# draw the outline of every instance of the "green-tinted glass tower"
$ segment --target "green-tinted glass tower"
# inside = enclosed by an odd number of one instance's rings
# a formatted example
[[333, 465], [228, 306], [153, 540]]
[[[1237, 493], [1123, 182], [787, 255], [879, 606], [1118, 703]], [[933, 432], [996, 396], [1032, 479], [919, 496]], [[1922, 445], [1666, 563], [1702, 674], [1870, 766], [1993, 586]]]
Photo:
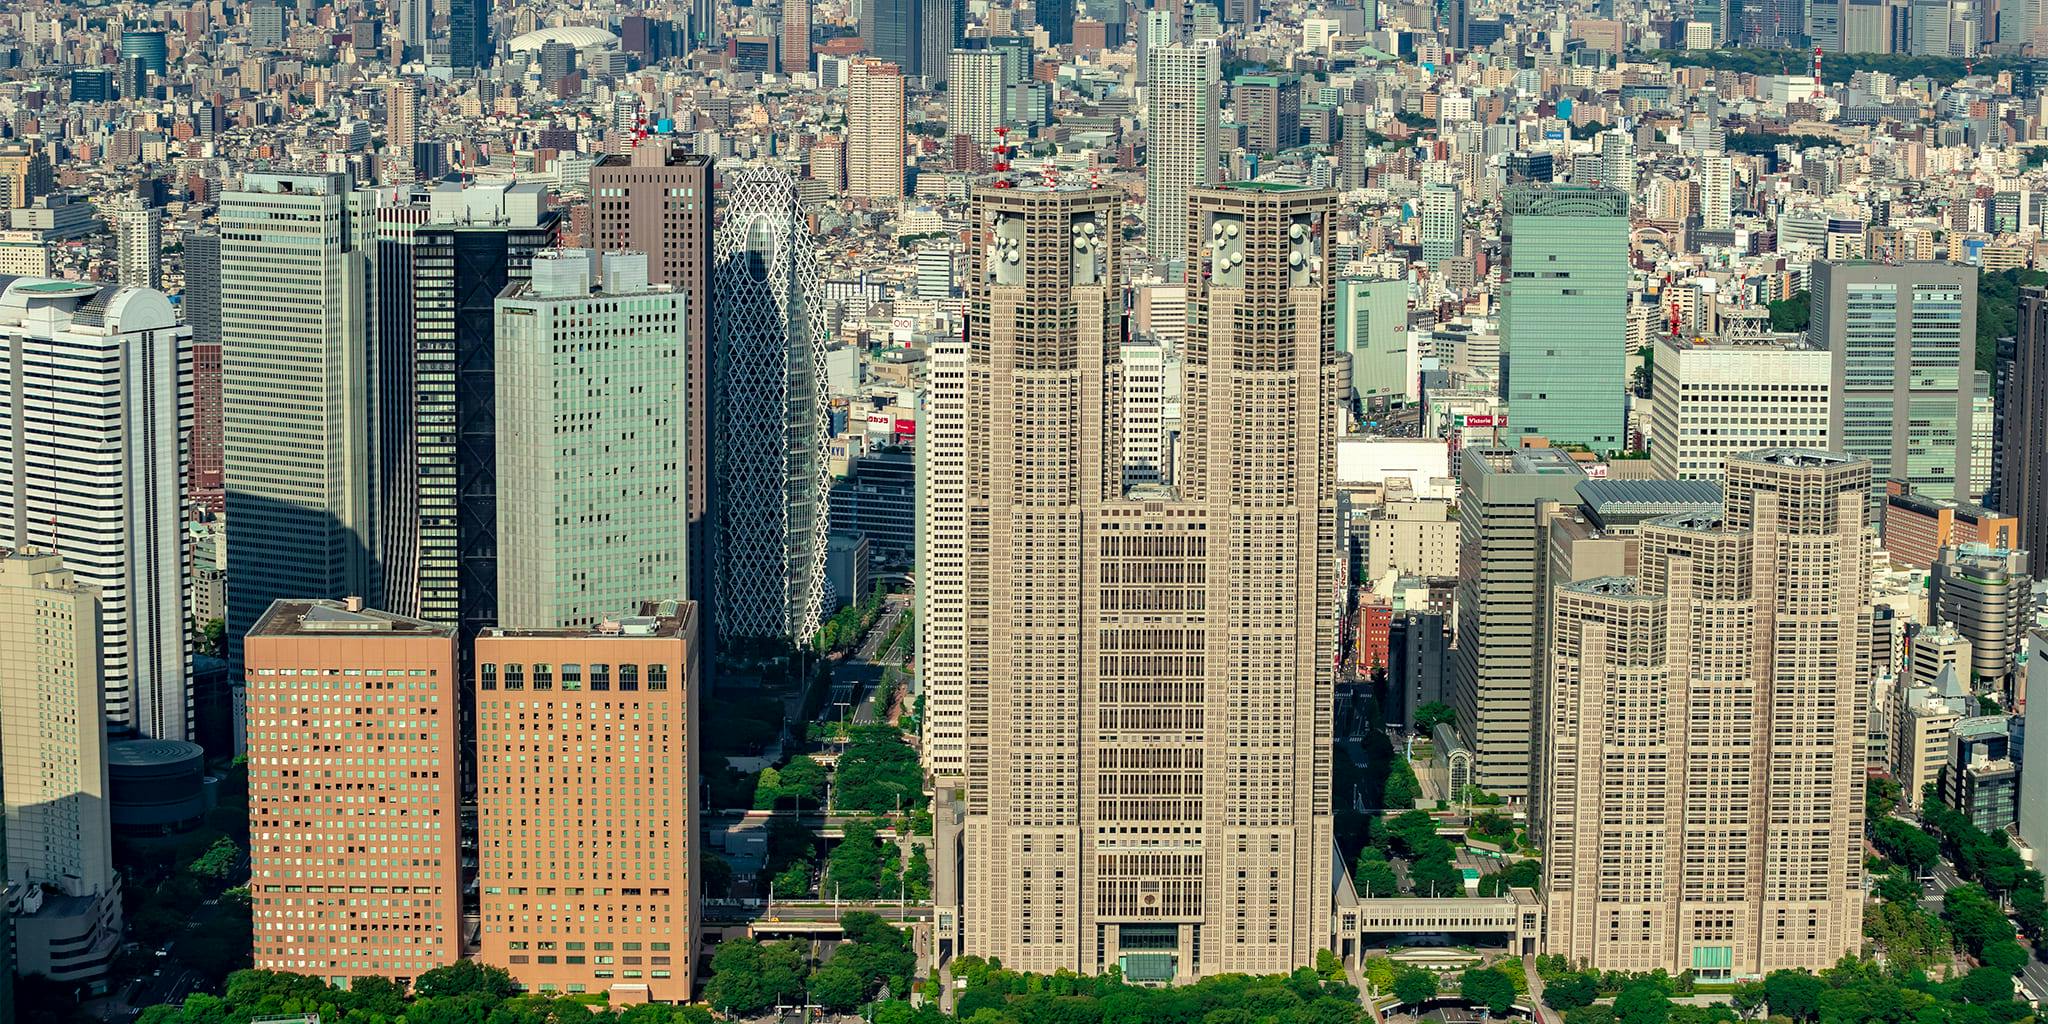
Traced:
[[1510, 188], [1505, 195], [1506, 280], [1502, 313], [1503, 372], [1501, 387], [1516, 434], [1545, 437], [1555, 445], [1584, 445], [1598, 452], [1620, 449], [1626, 444], [1625, 365], [1628, 264], [1628, 196], [1615, 189], [1551, 184], [1532, 184]]

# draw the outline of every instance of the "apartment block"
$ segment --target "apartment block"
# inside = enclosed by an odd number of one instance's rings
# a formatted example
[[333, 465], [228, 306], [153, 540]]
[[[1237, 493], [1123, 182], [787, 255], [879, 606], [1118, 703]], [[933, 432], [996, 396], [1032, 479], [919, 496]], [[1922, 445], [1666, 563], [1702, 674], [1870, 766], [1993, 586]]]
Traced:
[[473, 683], [478, 716], [478, 821], [483, 961], [505, 969], [526, 990], [562, 994], [604, 993], [614, 1004], [691, 999], [698, 877], [698, 629], [696, 605], [669, 601], [583, 629], [487, 630], [476, 639]]
[[455, 627], [366, 609], [358, 598], [339, 600], [279, 600], [258, 618], [244, 644], [250, 798], [250, 850], [255, 968], [310, 975], [340, 986], [360, 976], [380, 976], [402, 983], [459, 958], [461, 877], [458, 825], [458, 692]]

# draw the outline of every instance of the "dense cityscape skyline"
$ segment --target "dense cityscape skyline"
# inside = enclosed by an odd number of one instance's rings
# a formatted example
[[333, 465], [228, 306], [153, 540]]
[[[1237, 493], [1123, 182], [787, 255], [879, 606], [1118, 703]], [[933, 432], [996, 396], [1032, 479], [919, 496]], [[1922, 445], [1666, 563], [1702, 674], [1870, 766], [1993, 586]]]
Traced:
[[2028, 1019], [2048, 994], [2048, 755], [2027, 756], [2028, 690], [2048, 669], [2048, 11], [1976, 1], [1357, 0], [170, 0], [0, 5], [0, 1024], [332, 1024], [863, 1019], [891, 1024], [1377, 1024], [1500, 1018], [1542, 1024], [1980, 1024]]

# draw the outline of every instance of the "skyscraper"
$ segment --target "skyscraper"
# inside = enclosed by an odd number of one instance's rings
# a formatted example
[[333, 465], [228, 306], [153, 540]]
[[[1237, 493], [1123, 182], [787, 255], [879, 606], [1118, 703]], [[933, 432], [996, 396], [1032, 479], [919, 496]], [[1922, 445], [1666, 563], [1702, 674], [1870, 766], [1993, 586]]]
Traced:
[[723, 33], [717, 14], [719, 7], [717, 0], [689, 0], [689, 29], [694, 49], [715, 49], [723, 45]]
[[366, 328], [367, 218], [356, 204], [347, 175], [250, 173], [221, 203], [222, 405], [231, 566], [262, 567], [262, 572], [229, 572], [227, 634], [232, 648], [272, 601], [283, 596], [338, 597], [378, 592], [372, 501], [372, 373]]
[[[408, 80], [392, 84], [386, 91], [386, 151], [390, 153], [394, 162], [410, 166], [415, 145], [419, 140], [419, 112], [420, 98], [418, 85]], [[407, 166], [408, 170], [416, 173], [418, 169]], [[430, 6], [421, 1], [421, 7]]]
[[254, 921], [254, 968], [315, 976], [337, 986], [357, 977], [378, 976], [403, 983], [456, 960], [461, 950], [456, 641], [453, 628], [372, 610], [350, 600], [279, 600], [262, 613], [244, 642], [249, 776], [250, 888]]
[[449, 51], [450, 65], [460, 74], [475, 76], [491, 66], [493, 54], [490, 20], [492, 5], [490, 0], [449, 0]]
[[535, 254], [529, 282], [513, 282], [496, 300], [496, 412], [498, 481], [502, 492], [520, 499], [498, 503], [498, 624], [508, 629], [587, 628], [647, 601], [680, 599], [689, 578], [688, 490], [694, 485], [685, 456], [689, 446], [687, 300], [683, 293], [647, 284], [645, 264], [635, 253], [607, 253], [601, 278], [589, 250], [562, 249]]
[[1601, 453], [1626, 446], [1625, 365], [1628, 264], [1628, 196], [1610, 188], [1530, 184], [1509, 188], [1504, 195], [1505, 282], [1502, 295], [1501, 342], [1504, 352], [1501, 390], [1520, 435], [1545, 437], [1554, 444], [1580, 444]]
[[1685, 514], [1650, 521], [1641, 527], [1639, 575], [1565, 583], [1555, 595], [1545, 698], [1537, 724], [1546, 737], [1541, 848], [1545, 851], [1546, 951], [1597, 969], [1689, 971], [1706, 979], [1754, 976], [1783, 968], [1822, 969], [1862, 948], [1864, 787], [1872, 610], [1864, 505], [1871, 467], [1864, 460], [1808, 450], [1765, 449], [1728, 460], [1725, 514]]
[[[476, 640], [474, 690], [479, 722], [477, 818], [482, 925], [479, 959], [505, 969], [527, 990], [626, 994], [673, 1003], [690, 999], [697, 923], [698, 868], [699, 662], [694, 605], [670, 601], [637, 615], [619, 614], [589, 629], [486, 631]], [[527, 837], [562, 836], [542, 849]], [[529, 950], [564, 950], [566, 955], [529, 954]], [[536, 747], [536, 729], [548, 738]]]
[[812, 52], [812, 14], [809, 0], [782, 0], [782, 37], [781, 70], [785, 76], [809, 72]]
[[1471, 784], [1488, 793], [1519, 804], [1529, 796], [1532, 749], [1531, 721], [1537, 694], [1539, 615], [1547, 597], [1541, 584], [1547, 544], [1541, 512], [1547, 505], [1574, 505], [1585, 474], [1565, 453], [1552, 449], [1465, 448], [1460, 454], [1459, 533], [1456, 648], [1452, 653], [1447, 697], [1456, 712], [1456, 726], [1473, 759]]
[[923, 53], [924, 34], [922, 30], [926, 7], [945, 0], [864, 0], [860, 18], [860, 36], [867, 51], [880, 61], [894, 64], [902, 74], [916, 76], [924, 72]]
[[15, 551], [0, 559], [0, 796], [4, 796], [6, 885], [11, 903], [21, 899], [24, 912], [7, 923], [19, 941], [7, 973], [40, 974], [62, 985], [89, 984], [104, 978], [121, 939], [121, 879], [113, 864], [102, 695], [100, 613], [93, 588], [76, 578], [53, 552]]
[[498, 498], [494, 300], [509, 284], [528, 278], [533, 254], [554, 244], [558, 215], [547, 207], [546, 188], [538, 183], [470, 185], [448, 182], [429, 189], [403, 191], [378, 209], [376, 338], [378, 347], [380, 551], [385, 609], [441, 624], [458, 624], [464, 641], [497, 622]]
[[1335, 359], [1326, 230], [1334, 193], [1264, 185], [1196, 191], [1189, 197], [1186, 258], [1198, 265], [1185, 352], [1184, 445], [1173, 485], [1123, 486], [1118, 387], [1121, 300], [1114, 230], [1122, 211], [1117, 191], [1076, 186], [979, 189], [972, 214], [985, 247], [975, 251], [968, 307], [964, 615], [966, 742], [964, 885], [959, 905], [939, 912], [960, 925], [961, 950], [1033, 971], [1122, 972], [1127, 979], [1159, 983], [1225, 972], [1281, 972], [1307, 962], [1329, 939], [1330, 869], [1329, 764], [1333, 650]]
[[903, 72], [895, 64], [863, 59], [851, 62], [847, 86], [847, 194], [852, 197], [885, 202], [900, 202], [905, 192], [905, 90]]
[[824, 336], [817, 257], [802, 212], [795, 179], [783, 170], [747, 169], [731, 173], [721, 185], [728, 204], [717, 234], [715, 358], [720, 378], [713, 417], [722, 445], [714, 457], [721, 516], [716, 543], [719, 631], [723, 636], [809, 638], [823, 617], [827, 474], [823, 460], [826, 435]]
[[2022, 696], [2020, 673], [2026, 632], [2033, 624], [2032, 580], [2027, 572], [2027, 552], [1971, 543], [1943, 547], [1931, 569], [1927, 593], [1931, 627], [1950, 623], [1971, 644], [1969, 683], [1974, 691], [2003, 694], [2011, 706]]
[[1367, 280], [1352, 278], [1336, 281], [1336, 344], [1340, 357], [1348, 359], [1352, 394], [1363, 403], [1369, 415], [1389, 409], [1393, 404], [1406, 401], [1411, 383], [1408, 320], [1408, 283], [1405, 279]]
[[1604, 185], [1633, 198], [1637, 179], [1636, 145], [1631, 133], [1617, 129], [1599, 134], [1599, 179], [1593, 184]]
[[183, 548], [185, 440], [192, 423], [192, 369], [189, 330], [179, 324], [167, 297], [153, 290], [81, 282], [13, 278], [0, 293], [0, 501], [0, 547], [40, 549], [60, 556], [79, 584], [96, 588], [101, 617], [98, 657], [104, 660], [106, 728], [165, 739], [190, 739], [192, 702], [189, 679]]
[[1424, 186], [1421, 205], [1421, 237], [1423, 258], [1432, 270], [1438, 270], [1444, 261], [1461, 257], [1464, 253], [1463, 199], [1459, 187], [1451, 183], [1435, 183]]
[[162, 240], [160, 212], [133, 194], [121, 196], [114, 206], [112, 216], [117, 245], [117, 272], [119, 283], [130, 287], [155, 289], [160, 285]]
[[1156, 264], [1184, 260], [1189, 250], [1187, 203], [1191, 191], [1217, 183], [1217, 114], [1220, 103], [1221, 51], [1212, 45], [1155, 47], [1148, 52], [1146, 188], [1145, 225], [1147, 254]]
[[184, 237], [181, 259], [184, 289], [178, 309], [192, 335], [193, 367], [193, 410], [188, 459], [187, 498], [219, 512], [223, 506], [223, 433], [221, 399], [220, 237], [217, 231], [189, 231]]
[[915, 550], [918, 604], [914, 623], [919, 628], [918, 672], [925, 713], [921, 722], [922, 756], [927, 769], [943, 785], [959, 785], [967, 774], [967, 674], [966, 591], [969, 565], [967, 531], [969, 472], [970, 353], [966, 342], [953, 337], [934, 345], [927, 353], [925, 389], [920, 393], [919, 435], [915, 450], [919, 512]]
[[1076, 19], [1076, 0], [1039, 0], [1034, 6], [1037, 25], [1046, 32], [1048, 44], [1054, 47], [1073, 44], [1074, 23]]
[[662, 139], [647, 139], [628, 154], [608, 156], [592, 167], [590, 185], [594, 246], [601, 251], [631, 250], [647, 254], [649, 283], [668, 286], [683, 295], [687, 354], [686, 424], [690, 574], [686, 596], [707, 609], [715, 598], [711, 541], [713, 491], [709, 457], [711, 396], [710, 316], [712, 305], [713, 163], [708, 157], [683, 152]]
[[2030, 552], [2030, 573], [2036, 578], [2048, 577], [2048, 289], [2029, 287], [2020, 291], [2018, 323], [2012, 358], [2000, 399], [2001, 439], [2003, 450], [1998, 487], [2000, 510], [2020, 518], [2020, 546]]
[[1833, 355], [1832, 385], [1836, 400], [1829, 434], [1841, 450], [1871, 461], [1873, 484], [1868, 504], [1873, 523], [1882, 514], [1885, 482], [1896, 479], [1925, 494], [1968, 501], [1976, 326], [1976, 268], [1939, 263], [1887, 264], [1832, 260], [1816, 262], [1812, 268], [1810, 341]]

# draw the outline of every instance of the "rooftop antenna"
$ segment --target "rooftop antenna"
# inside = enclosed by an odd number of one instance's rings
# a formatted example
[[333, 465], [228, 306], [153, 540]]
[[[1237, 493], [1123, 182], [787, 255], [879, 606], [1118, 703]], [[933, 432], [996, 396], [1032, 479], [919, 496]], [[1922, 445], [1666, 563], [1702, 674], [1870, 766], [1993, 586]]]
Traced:
[[999, 140], [993, 147], [993, 161], [992, 170], [999, 176], [992, 187], [999, 188], [1012, 188], [1015, 183], [1008, 178], [1011, 167], [1009, 160], [1010, 148], [1006, 140], [1010, 129], [1006, 126], [1000, 126], [995, 130]]
[[1822, 49], [1816, 45], [1813, 54], [1812, 69], [1813, 73], [1813, 83], [1817, 90], [1822, 88], [1821, 66], [1822, 58]]

